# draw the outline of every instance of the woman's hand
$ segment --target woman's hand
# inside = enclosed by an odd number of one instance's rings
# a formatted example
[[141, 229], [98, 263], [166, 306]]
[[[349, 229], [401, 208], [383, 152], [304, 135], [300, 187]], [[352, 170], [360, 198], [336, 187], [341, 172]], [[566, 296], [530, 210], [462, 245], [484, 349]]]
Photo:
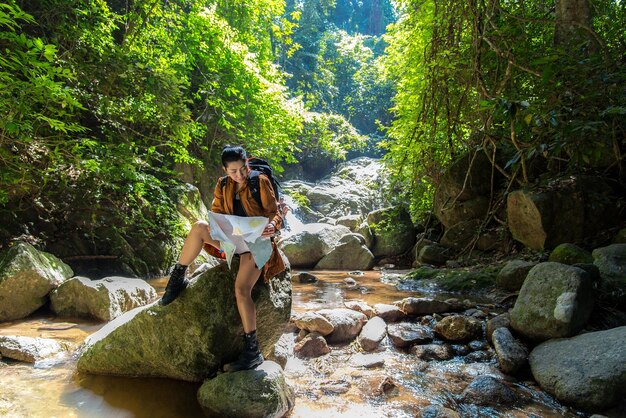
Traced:
[[262, 234], [262, 237], [269, 237], [274, 235], [276, 231], [274, 222], [271, 222], [267, 224]]

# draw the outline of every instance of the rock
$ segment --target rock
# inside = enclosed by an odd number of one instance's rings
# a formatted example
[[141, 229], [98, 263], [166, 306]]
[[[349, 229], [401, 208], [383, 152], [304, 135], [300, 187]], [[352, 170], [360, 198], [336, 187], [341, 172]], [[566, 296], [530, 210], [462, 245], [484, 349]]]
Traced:
[[333, 332], [334, 328], [332, 324], [323, 316], [318, 313], [314, 312], [306, 312], [294, 318], [294, 322], [299, 329], [305, 330], [309, 332], [318, 332], [320, 335], [325, 336]]
[[373, 318], [376, 314], [375, 310], [365, 302], [355, 301], [347, 301], [343, 303], [346, 308], [351, 309], [364, 314], [369, 318]]
[[454, 355], [454, 351], [450, 345], [446, 344], [428, 344], [424, 345], [416, 345], [411, 348], [411, 353], [416, 355], [420, 359], [425, 361], [434, 360], [443, 361], [451, 359]]
[[338, 244], [340, 237], [351, 232], [346, 226], [332, 226], [327, 224], [315, 223], [313, 224], [306, 224], [300, 231], [287, 235], [282, 242], [282, 249], [292, 266], [307, 267], [315, 265]]
[[[233, 286], [239, 264], [235, 257], [231, 271], [224, 263], [195, 278], [174, 302], [166, 306], [154, 304], [134, 309], [115, 319], [87, 338], [82, 348], [77, 365], [79, 372], [113, 375], [166, 377], [195, 382], [214, 374], [221, 365], [236, 358], [243, 345], [241, 321], [237, 310]], [[273, 349], [289, 320], [291, 308], [291, 284], [289, 272], [285, 272], [271, 279], [267, 285], [260, 279], [252, 291], [257, 311], [257, 331], [262, 354], [267, 357], [272, 354]]]
[[429, 406], [420, 411], [420, 412], [417, 416], [420, 418], [460, 418], [461, 416], [455, 411], [451, 409], [444, 407], [440, 405], [429, 405]]
[[315, 269], [328, 270], [370, 270], [374, 264], [374, 257], [370, 250], [362, 243], [362, 236], [355, 234], [348, 234], [340, 239], [340, 243], [331, 250], [316, 264]]
[[349, 309], [340, 308], [336, 309], [324, 309], [317, 312], [329, 320], [334, 327], [333, 332], [326, 337], [327, 341], [332, 344], [348, 342], [354, 340], [360, 332], [363, 326], [367, 321], [367, 317], [362, 313]]
[[23, 318], [34, 312], [46, 303], [48, 293], [73, 275], [72, 269], [52, 254], [39, 251], [29, 244], [22, 242], [18, 242], [13, 246], [0, 252], [0, 322]]
[[409, 315], [417, 315], [415, 316], [427, 315], [437, 313], [443, 313], [451, 310], [451, 305], [446, 302], [437, 300], [430, 298], [421, 298], [409, 297], [401, 300], [399, 303], [401, 309]]
[[399, 307], [395, 305], [383, 304], [376, 304], [374, 306], [377, 316], [381, 317], [385, 322], [396, 322], [405, 318], [407, 314], [399, 308]]
[[341, 225], [345, 226], [351, 230], [352, 231], [356, 231], [359, 226], [361, 222], [361, 215], [346, 215], [338, 218], [336, 222], [337, 225]]
[[286, 365], [289, 358], [293, 356], [295, 344], [296, 335], [293, 333], [283, 333], [274, 346], [273, 354], [268, 359], [276, 362], [284, 368]]
[[300, 283], [314, 283], [318, 281], [318, 277], [308, 272], [300, 272], [298, 273], [297, 273], [292, 276], [293, 280], [294, 280]]
[[350, 365], [354, 367], [361, 367], [369, 369], [376, 368], [384, 366], [385, 360], [384, 356], [380, 353], [372, 354], [366, 354], [358, 353], [351, 357]]
[[437, 245], [424, 245], [421, 249], [417, 257], [417, 260], [422, 263], [436, 265], [445, 265], [448, 260], [449, 256], [446, 254], [450, 251], [448, 249], [440, 245], [436, 244]]
[[411, 248], [415, 243], [416, 236], [414, 227], [409, 214], [404, 207], [399, 206], [397, 207], [391, 207], [370, 212], [367, 217], [367, 222], [372, 232], [375, 241], [372, 250], [373, 255], [377, 257], [395, 256], [403, 254]]
[[350, 277], [348, 277], [343, 279], [344, 284], [345, 284], [350, 287], [353, 287], [358, 285], [357, 281]]
[[588, 411], [601, 411], [618, 404], [626, 395], [626, 326], [603, 331], [592, 332], [569, 338], [546, 341], [534, 348], [530, 355], [529, 360], [532, 373], [535, 379], [544, 390], [554, 396], [560, 401]]
[[500, 367], [503, 372], [509, 374], [514, 374], [527, 362], [528, 352], [525, 346], [514, 338], [508, 329], [509, 328], [501, 327], [494, 331], [493, 336], [493, 344]]
[[370, 227], [367, 222], [368, 221], [363, 221], [359, 226], [354, 232], [358, 233], [359, 234], [363, 237], [365, 241], [365, 245], [371, 250], [374, 246], [375, 239]]
[[481, 350], [477, 350], [479, 351], [474, 351], [468, 354], [464, 359], [466, 363], [474, 363], [487, 362], [491, 360], [492, 356], [489, 352]]
[[389, 393], [395, 389], [396, 387], [397, 389], [397, 384], [391, 377], [387, 376], [378, 385], [375, 393], [379, 395], [384, 395]]
[[505, 227], [498, 227], [498, 228], [486, 230], [480, 234], [476, 243], [476, 247], [481, 251], [490, 251], [503, 246], [503, 237], [509, 234]]
[[554, 248], [551, 253], [548, 261], [552, 262], [556, 262], [569, 265], [580, 263], [585, 264], [593, 263], [593, 256], [587, 251], [574, 244], [568, 243], [563, 243]]
[[298, 357], [305, 358], [315, 358], [329, 353], [330, 350], [324, 337], [316, 332], [311, 332], [302, 339], [302, 340], [295, 344], [294, 352]]
[[514, 306], [510, 313], [511, 323], [512, 328], [524, 336], [533, 340], [541, 341], [549, 339], [574, 335], [582, 329], [589, 319], [594, 303], [593, 283], [588, 274], [582, 269], [558, 263], [546, 262], [533, 267], [529, 272]]
[[44, 338], [36, 338], [21, 336], [0, 336], [0, 356], [19, 361], [31, 363], [53, 356], [67, 349], [55, 340]]
[[486, 331], [487, 335], [487, 339], [490, 343], [492, 340], [492, 335], [495, 330], [502, 327], [509, 328], [510, 326], [510, 317], [509, 313], [505, 313], [497, 316], [489, 320], [487, 323]]
[[408, 323], [399, 323], [397, 324], [388, 325], [387, 330], [390, 339], [394, 346], [402, 348], [405, 348], [415, 344], [423, 344], [432, 341], [433, 337], [433, 333], [431, 329], [420, 324]]
[[255, 369], [231, 373], [223, 373], [212, 379], [205, 381], [198, 391], [198, 400], [204, 412], [207, 417], [238, 417], [259, 418], [272, 417], [279, 418], [288, 414], [293, 408], [295, 404], [295, 394], [286, 382], [283, 371], [279, 365], [273, 362], [267, 361]]
[[470, 403], [482, 406], [492, 406], [496, 407], [514, 404], [519, 398], [512, 389], [500, 380], [488, 375], [483, 375], [475, 378], [465, 389], [461, 395], [461, 402]]
[[626, 228], [621, 228], [623, 229], [620, 229], [613, 239], [613, 243], [616, 244], [626, 244]]
[[438, 199], [442, 196], [438, 195], [434, 202], [433, 208], [437, 217], [442, 224], [447, 228], [465, 221], [484, 218], [488, 212], [490, 200], [487, 196], [479, 196], [472, 199], [463, 201], [457, 200], [451, 200], [447, 202], [442, 202]]
[[475, 340], [471, 341], [467, 344], [470, 349], [474, 351], [485, 350], [489, 349], [489, 345], [487, 342], [479, 340]]
[[85, 277], [75, 277], [65, 282], [50, 293], [51, 308], [58, 316], [64, 316], [94, 318], [103, 321], [109, 321], [119, 316], [124, 312], [152, 302], [157, 298], [157, 294], [153, 287], [143, 280], [130, 278], [118, 277], [114, 276], [99, 280], [91, 280]]
[[414, 260], [418, 260], [418, 258], [422, 248], [427, 245], [434, 245], [438, 244], [434, 241], [429, 240], [424, 238], [420, 238], [422, 239], [418, 239], [412, 250], [413, 258]]
[[363, 327], [358, 337], [358, 342], [365, 351], [373, 351], [377, 349], [381, 341], [383, 340], [387, 333], [387, 326], [384, 320], [380, 316], [375, 316], [368, 321]]
[[482, 326], [481, 322], [475, 319], [459, 315], [453, 315], [444, 318], [438, 322], [433, 331], [447, 341], [458, 342], [469, 341], [480, 337], [482, 333]]
[[496, 287], [513, 292], [520, 290], [527, 275], [531, 268], [535, 266], [537, 263], [522, 261], [524, 260], [513, 260], [509, 262], [501, 269], [496, 278]]
[[626, 244], [613, 244], [608, 246], [595, 249], [592, 253], [594, 260], [594, 265], [598, 267], [602, 278], [601, 289], [603, 296], [607, 301], [623, 308], [626, 304]]
[[347, 393], [351, 387], [350, 383], [344, 380], [337, 380], [331, 381], [322, 382], [321, 386], [322, 390], [325, 394], [334, 394], [334, 395]]
[[445, 247], [457, 250], [462, 250], [469, 246], [475, 238], [477, 238], [479, 229], [482, 223], [481, 219], [473, 219], [460, 222], [446, 229], [443, 236], [439, 242]]

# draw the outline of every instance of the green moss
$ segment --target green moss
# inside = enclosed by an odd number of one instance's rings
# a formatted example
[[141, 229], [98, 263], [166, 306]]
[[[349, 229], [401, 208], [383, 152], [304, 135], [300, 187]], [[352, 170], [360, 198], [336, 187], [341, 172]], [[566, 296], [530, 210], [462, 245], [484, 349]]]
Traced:
[[437, 269], [421, 267], [412, 271], [405, 276], [405, 278], [416, 280], [425, 280], [434, 282], [439, 287], [443, 290], [452, 291], [458, 291], [481, 290], [490, 287], [495, 286], [496, 277], [501, 267], [493, 266], [488, 266], [481, 270], [459, 269]]
[[310, 201], [308, 197], [298, 192], [289, 192], [290, 195], [298, 205], [301, 208], [306, 210], [311, 211], [310, 205]]

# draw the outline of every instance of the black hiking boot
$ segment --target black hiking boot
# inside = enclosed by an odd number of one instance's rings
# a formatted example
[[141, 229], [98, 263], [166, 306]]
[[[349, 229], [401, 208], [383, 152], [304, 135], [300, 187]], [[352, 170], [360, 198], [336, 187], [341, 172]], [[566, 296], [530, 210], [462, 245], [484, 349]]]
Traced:
[[236, 361], [228, 364], [224, 365], [224, 372], [233, 372], [252, 369], [263, 363], [264, 359], [259, 349], [255, 331], [244, 334], [244, 341], [245, 343], [244, 350]]
[[165, 292], [161, 299], [161, 305], [167, 305], [176, 299], [181, 292], [187, 287], [188, 283], [187, 279], [185, 278], [185, 274], [187, 266], [182, 265], [177, 263], [174, 267], [171, 273], [168, 283], [166, 287]]

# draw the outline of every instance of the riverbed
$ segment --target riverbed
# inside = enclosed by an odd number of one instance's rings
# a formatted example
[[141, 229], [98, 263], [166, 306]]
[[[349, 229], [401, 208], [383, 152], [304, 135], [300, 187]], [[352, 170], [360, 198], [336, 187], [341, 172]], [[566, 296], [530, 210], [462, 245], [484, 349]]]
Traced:
[[[480, 361], [469, 361], [461, 355], [446, 361], [423, 361], [394, 347], [385, 339], [378, 354], [378, 365], [368, 368], [355, 364], [363, 355], [355, 344], [331, 347], [331, 354], [315, 359], [307, 360], [290, 357], [285, 368], [286, 377], [296, 392], [296, 406], [289, 417], [413, 417], [426, 406], [436, 404], [456, 410], [461, 416], [492, 417], [572, 417], [584, 415], [560, 404], [540, 390], [530, 377], [521, 376], [520, 380], [500, 374], [493, 356], [487, 355]], [[201, 383], [194, 384], [168, 379], [129, 378], [89, 375], [77, 373], [71, 351], [57, 357], [33, 365], [3, 359], [5, 365], [0, 364], [0, 416], [37, 418], [50, 417], [201, 417], [202, 413], [196, 399], [196, 393]], [[320, 279], [314, 283], [293, 283], [293, 314], [327, 308], [343, 307], [346, 301], [363, 301], [371, 305], [396, 301], [409, 296], [454, 297], [465, 299], [468, 295], [442, 294], [432, 289], [422, 289], [399, 284], [397, 279], [403, 272], [369, 271], [362, 275], [326, 271], [313, 273]], [[77, 319], [57, 318], [44, 308], [27, 319], [0, 324], [0, 335], [15, 335], [52, 338], [75, 348], [89, 335], [101, 328], [104, 324]], [[512, 407], [478, 407], [459, 402], [459, 395], [474, 377], [485, 374], [504, 378], [522, 400]], [[489, 315], [497, 314], [487, 296], [473, 295], [469, 299]], [[161, 295], [167, 279], [162, 278], [149, 281]], [[344, 281], [349, 277], [355, 280], [356, 284]], [[481, 349], [489, 354], [489, 347]]]

